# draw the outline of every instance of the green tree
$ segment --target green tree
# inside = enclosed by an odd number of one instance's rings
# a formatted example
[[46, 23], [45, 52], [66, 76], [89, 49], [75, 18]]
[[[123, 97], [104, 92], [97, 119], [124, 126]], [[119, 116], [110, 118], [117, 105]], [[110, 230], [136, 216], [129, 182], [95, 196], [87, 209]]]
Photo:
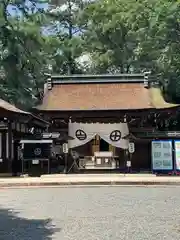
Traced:
[[54, 50], [52, 54], [52, 67], [54, 72], [64, 74], [69, 74], [80, 73], [83, 71], [76, 60], [81, 54], [83, 50], [82, 48], [83, 44], [83, 40], [81, 37], [81, 28], [78, 21], [79, 15], [82, 10], [83, 10], [84, 6], [83, 2], [80, 0], [67, 0], [66, 3], [60, 6], [53, 7], [49, 12], [48, 16], [51, 17], [51, 21], [47, 27], [48, 30], [51, 34], [56, 40], [59, 44], [56, 43], [53, 48]]
[[[41, 0], [31, 0], [31, 6], [26, 4], [26, 0], [2, 0], [0, 3], [0, 64], [0, 96], [4, 99], [23, 107], [28, 108], [41, 98], [41, 92], [44, 81], [44, 74], [50, 66], [53, 72], [64, 74], [68, 74], [88, 72], [93, 73], [125, 73], [138, 72], [150, 70], [157, 75], [163, 86], [164, 92], [169, 96], [176, 100], [180, 98], [180, 56], [179, 52], [180, 32], [180, 5], [179, 1], [162, 0], [110, 0], [108, 1], [100, 0], [93, 2], [85, 2], [82, 0], [68, 0], [65, 5], [53, 7], [46, 12], [41, 9], [37, 9], [36, 3]], [[87, 69], [78, 62], [79, 57], [85, 55], [89, 56], [90, 63]], [[10, 3], [18, 10], [16, 15], [10, 15], [7, 9]]]
[[[62, 8], [53, 9], [45, 11], [42, 9], [37, 9], [37, 3], [43, 0], [30, 0], [31, 4], [27, 5], [27, 1], [23, 0], [4, 0], [0, 2], [0, 59], [1, 63], [0, 86], [0, 97], [13, 103], [20, 107], [28, 108], [32, 107], [35, 103], [41, 99], [41, 94], [45, 78], [44, 75], [50, 69], [54, 72], [63, 74], [80, 73], [82, 72], [81, 68], [76, 60], [81, 55], [82, 49], [82, 44], [83, 40], [80, 35], [81, 33], [81, 28], [79, 28], [77, 19], [80, 11], [82, 11], [84, 4], [79, 1], [70, 1]], [[11, 15], [7, 8], [11, 5], [16, 10], [16, 14]]]
[[137, 45], [136, 32], [133, 31], [131, 22], [129, 20], [129, 13], [130, 1], [126, 0], [116, 0], [104, 1], [100, 0], [88, 5], [84, 12], [82, 13], [81, 17], [81, 21], [87, 24], [87, 28], [84, 35], [85, 41], [86, 42], [85, 46], [90, 54], [92, 58], [94, 63], [92, 67], [95, 72], [113, 72], [128, 73], [133, 71], [139, 71], [138, 66], [134, 67], [137, 60], [136, 57], [136, 51]]
[[118, 72], [125, 73], [145, 71], [150, 70], [157, 75], [159, 80], [162, 84], [165, 93], [173, 99], [178, 100], [180, 97], [180, 55], [179, 51], [180, 43], [180, 1], [162, 0], [156, 1], [158, 0], [112, 0], [108, 1], [100, 0], [88, 5], [81, 15], [81, 22], [86, 24], [86, 30], [84, 34], [85, 45], [84, 46], [86, 50], [91, 56], [93, 64], [89, 70], [89, 71], [102, 73], [109, 72]]
[[[40, 92], [42, 87], [43, 75], [45, 69], [47, 65], [47, 57], [44, 51], [47, 41], [42, 35], [42, 31], [41, 27], [43, 26], [45, 19], [42, 12], [37, 11], [35, 3], [33, 1], [30, 9], [23, 0], [13, 1], [3, 0], [0, 4], [0, 53], [1, 69], [0, 94], [2, 98], [11, 102], [21, 107], [28, 109], [36, 100], [40, 98]], [[12, 7], [17, 8], [17, 14], [11, 15], [8, 10], [10, 2]]]
[[133, 31], [136, 31], [137, 35], [138, 43], [138, 58], [139, 62], [145, 63], [145, 67], [150, 69], [158, 75], [161, 82], [163, 86], [164, 91], [168, 97], [177, 101], [180, 97], [180, 55], [179, 51], [180, 43], [180, 1], [160, 0], [159, 1], [151, 0], [142, 1], [138, 0], [134, 6], [131, 10], [130, 14], [130, 20], [133, 24]]

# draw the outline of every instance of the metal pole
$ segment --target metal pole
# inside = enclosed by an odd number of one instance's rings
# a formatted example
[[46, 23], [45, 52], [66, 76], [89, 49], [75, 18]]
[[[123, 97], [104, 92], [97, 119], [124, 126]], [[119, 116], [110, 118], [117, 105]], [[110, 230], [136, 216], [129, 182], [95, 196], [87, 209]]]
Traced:
[[24, 160], [22, 156], [22, 176], [24, 173]]
[[65, 162], [64, 173], [67, 174], [67, 165], [68, 155], [69, 154], [65, 153]]
[[50, 159], [48, 159], [48, 174], [50, 174]]
[[133, 172], [132, 171], [132, 159], [133, 153], [130, 153], [130, 162], [129, 173]]

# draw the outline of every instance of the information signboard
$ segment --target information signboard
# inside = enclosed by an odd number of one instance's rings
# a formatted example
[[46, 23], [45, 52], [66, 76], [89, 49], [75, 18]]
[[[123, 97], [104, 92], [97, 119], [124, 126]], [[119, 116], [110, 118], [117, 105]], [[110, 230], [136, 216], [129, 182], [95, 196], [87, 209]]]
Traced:
[[153, 170], [173, 170], [173, 165], [172, 148], [172, 141], [170, 140], [159, 140], [157, 141], [152, 141], [152, 166]]
[[175, 148], [175, 160], [176, 170], [180, 170], [180, 139], [179, 141], [175, 141], [174, 143], [175, 145], [174, 144]]

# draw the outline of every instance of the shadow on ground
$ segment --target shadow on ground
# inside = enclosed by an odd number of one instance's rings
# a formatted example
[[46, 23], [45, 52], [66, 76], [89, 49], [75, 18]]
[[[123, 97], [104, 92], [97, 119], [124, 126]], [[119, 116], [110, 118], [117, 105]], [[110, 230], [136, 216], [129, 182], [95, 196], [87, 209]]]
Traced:
[[50, 240], [52, 239], [52, 235], [56, 232], [61, 230], [60, 229], [56, 229], [52, 224], [51, 220], [49, 219], [42, 220], [40, 219], [28, 219], [19, 217], [17, 213], [7, 209], [0, 209], [0, 240]]

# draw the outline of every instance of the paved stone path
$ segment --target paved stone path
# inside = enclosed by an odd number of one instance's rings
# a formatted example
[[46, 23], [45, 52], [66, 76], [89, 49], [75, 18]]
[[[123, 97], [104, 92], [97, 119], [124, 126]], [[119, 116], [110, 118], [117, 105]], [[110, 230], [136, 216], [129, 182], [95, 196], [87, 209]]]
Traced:
[[180, 240], [180, 187], [170, 186], [172, 187], [150, 187], [80, 187], [48, 188], [8, 189], [1, 189], [0, 198], [0, 240], [80, 240], [169, 240]]

